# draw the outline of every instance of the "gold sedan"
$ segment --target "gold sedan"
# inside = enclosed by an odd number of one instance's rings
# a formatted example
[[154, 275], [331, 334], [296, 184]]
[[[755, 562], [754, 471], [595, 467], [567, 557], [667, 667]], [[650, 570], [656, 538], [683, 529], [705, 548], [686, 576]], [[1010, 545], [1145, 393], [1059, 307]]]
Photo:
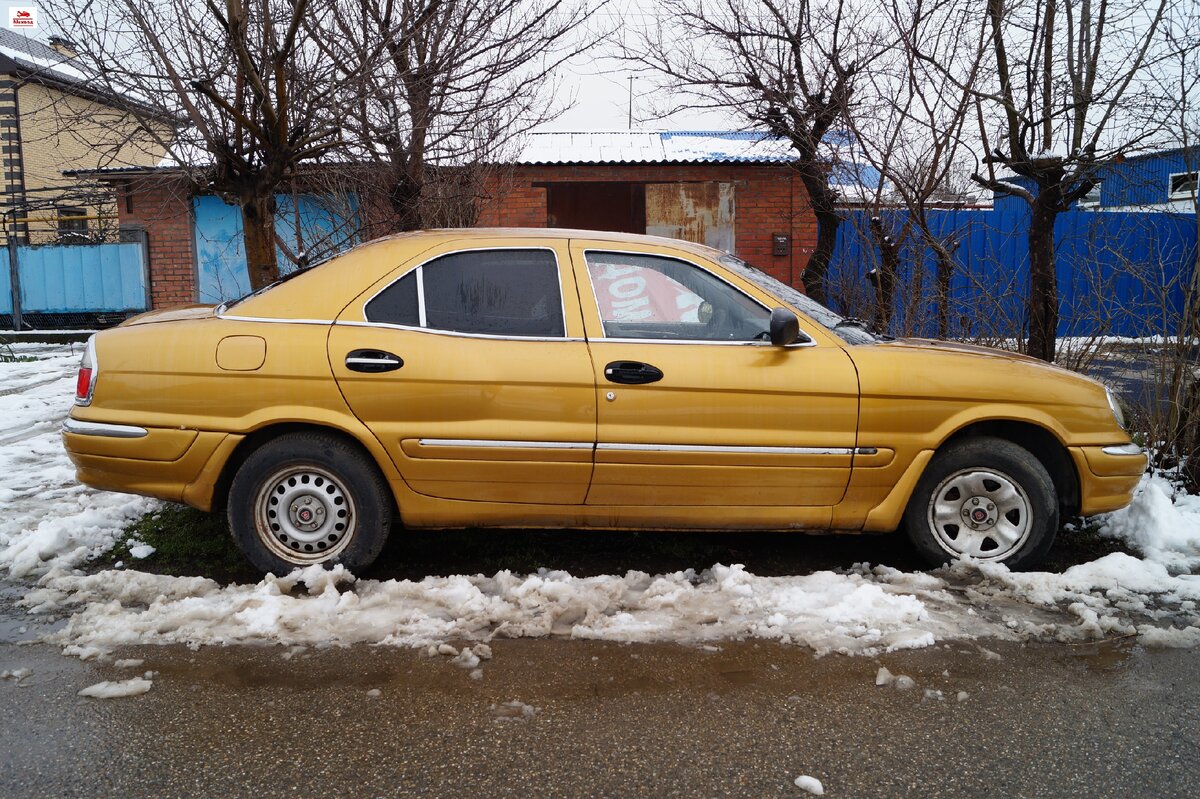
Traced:
[[264, 572], [335, 560], [357, 570], [376, 559], [396, 518], [406, 527], [562, 527], [618, 529], [891, 531], [903, 527], [920, 553], [934, 563], [965, 556], [1022, 568], [1048, 552], [1062, 516], [1098, 514], [1127, 505], [1147, 459], [1126, 433], [1118, 403], [1102, 384], [1035, 360], [985, 348], [936, 341], [882, 339], [737, 259], [704, 246], [642, 236], [579, 231], [481, 230], [417, 232], [368, 243], [236, 302], [147, 313], [92, 338], [81, 367], [75, 404], [62, 436], [82, 482], [101, 489], [150, 495], [208, 510], [226, 509], [232, 534], [251, 562]]

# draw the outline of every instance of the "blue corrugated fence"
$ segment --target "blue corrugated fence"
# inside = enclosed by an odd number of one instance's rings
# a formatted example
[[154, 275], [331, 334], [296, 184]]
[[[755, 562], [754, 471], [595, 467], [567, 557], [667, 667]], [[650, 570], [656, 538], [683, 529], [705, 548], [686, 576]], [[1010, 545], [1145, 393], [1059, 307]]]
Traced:
[[[147, 306], [146, 279], [142, 244], [136, 242], [77, 245], [17, 246], [22, 312], [27, 313], [117, 312], [145, 310]], [[7, 247], [0, 247], [0, 314], [12, 314], [13, 308]]]
[[[1175, 333], [1184, 300], [1184, 292], [1195, 266], [1197, 246], [1196, 217], [1163, 213], [1107, 213], [1081, 211], [1060, 214], [1055, 230], [1060, 307], [1059, 335], [1109, 335], [1140, 336]], [[1025, 328], [1025, 300], [1028, 289], [1028, 211], [942, 210], [929, 213], [930, 226], [937, 239], [954, 244], [954, 261], [948, 305], [949, 336], [1012, 336]], [[937, 318], [936, 263], [932, 249], [918, 243], [915, 229], [903, 237], [906, 211], [887, 211], [879, 214], [884, 230], [902, 243], [892, 332], [909, 335], [935, 335]], [[879, 250], [869, 230], [870, 212], [850, 212], [839, 229], [838, 242], [829, 272], [831, 303], [843, 312], [870, 317], [874, 292], [865, 275], [880, 262]]]

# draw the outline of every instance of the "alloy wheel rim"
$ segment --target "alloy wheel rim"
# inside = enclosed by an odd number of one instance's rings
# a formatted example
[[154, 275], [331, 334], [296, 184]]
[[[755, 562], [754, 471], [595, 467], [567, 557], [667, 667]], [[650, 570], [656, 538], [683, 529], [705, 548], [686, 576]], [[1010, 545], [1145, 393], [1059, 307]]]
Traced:
[[967, 557], [990, 562], [1002, 561], [1020, 549], [1028, 539], [1032, 529], [1031, 504], [1025, 492], [1017, 482], [998, 470], [973, 468], [955, 472], [941, 481], [932, 495], [928, 510], [928, 522], [938, 545], [953, 557]]
[[356, 516], [353, 500], [342, 481], [325, 469], [311, 465], [285, 467], [277, 471], [264, 481], [255, 501], [255, 526], [259, 538], [272, 554], [289, 563], [303, 565], [326, 561], [343, 551], [354, 537]]

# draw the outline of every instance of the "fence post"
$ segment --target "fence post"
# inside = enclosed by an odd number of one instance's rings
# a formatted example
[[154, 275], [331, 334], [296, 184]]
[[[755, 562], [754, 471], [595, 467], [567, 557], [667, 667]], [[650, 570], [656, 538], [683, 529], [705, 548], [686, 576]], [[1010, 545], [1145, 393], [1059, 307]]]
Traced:
[[16, 236], [16, 213], [15, 209], [12, 213], [12, 221], [9, 227], [7, 239], [7, 245], [10, 276], [10, 288], [12, 304], [12, 326], [14, 331], [20, 331], [22, 327], [21, 292], [20, 288], [19, 263], [17, 249], [18, 244]]

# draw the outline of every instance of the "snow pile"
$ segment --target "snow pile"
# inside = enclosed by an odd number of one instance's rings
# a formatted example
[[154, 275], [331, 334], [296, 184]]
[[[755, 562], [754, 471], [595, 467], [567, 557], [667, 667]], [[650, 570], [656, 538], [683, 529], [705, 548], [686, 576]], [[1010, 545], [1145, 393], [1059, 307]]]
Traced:
[[[966, 590], [966, 597], [978, 605], [1000, 610], [1005, 626], [1028, 637], [1052, 637], [1060, 640], [1140, 635], [1144, 644], [1172, 646], [1192, 646], [1200, 644], [1200, 613], [1196, 612], [1200, 595], [1200, 576], [1188, 574], [1172, 575], [1163, 564], [1117, 552], [1088, 563], [1074, 566], [1059, 574], [1039, 572], [1018, 573], [1001, 566], [985, 564], [957, 564], [947, 572], [968, 577], [973, 573], [980, 578]], [[1027, 611], [1031, 607], [1067, 612], [1075, 621], [1074, 625], [1040, 619]]]
[[[564, 636], [622, 641], [673, 641], [705, 646], [727, 638], [756, 638], [806, 646], [819, 653], [874, 654], [967, 638], [1078, 640], [1135, 635], [1146, 644], [1193, 646], [1200, 642], [1200, 497], [1174, 496], [1169, 482], [1157, 476], [1144, 480], [1131, 507], [1104, 518], [1101, 532], [1128, 542], [1145, 557], [1116, 554], [1057, 573], [1014, 573], [1002, 566], [964, 563], [930, 574], [867, 566], [788, 577], [759, 577], [738, 564], [656, 575], [641, 572], [580, 578], [561, 571], [432, 577], [421, 580], [360, 581], [340, 567], [312, 567], [250, 585], [223, 586], [204, 578], [175, 578], [127, 570], [81, 575], [71, 569], [122, 541], [126, 524], [158, 506], [154, 500], [94, 491], [77, 484], [58, 432], [71, 404], [78, 351], [41, 345], [33, 362], [0, 365], [0, 574], [43, 576], [22, 603], [34, 613], [74, 614], [53, 639], [78, 658], [96, 657], [122, 644], [275, 642], [292, 646], [363, 643], [431, 647], [478, 680], [491, 638]], [[130, 540], [133, 557], [150, 555], [152, 547]]]
[[[969, 632], [958, 623], [954, 600], [938, 577], [863, 566], [847, 574], [824, 572], [794, 577], [759, 577], [738, 566], [717, 566], [698, 574], [691, 570], [655, 576], [633, 570], [624, 576], [574, 577], [564, 571], [426, 578], [422, 580], [358, 581], [339, 566], [327, 571], [315, 566], [278, 578], [270, 575], [257, 585], [222, 586], [204, 578], [175, 578], [127, 571], [82, 575], [55, 569], [22, 602], [34, 611], [77, 611], [53, 640], [81, 648], [147, 643], [221, 644], [239, 642], [276, 642], [291, 645], [373, 643], [407, 646], [431, 646], [467, 670], [492, 654], [484, 647], [456, 649], [447, 640], [485, 641], [495, 637], [565, 636], [604, 640], [699, 642], [737, 637], [752, 637], [808, 646], [817, 652], [877, 653], [931, 645], [936, 640], [978, 633], [989, 625], [980, 619]], [[293, 591], [302, 582], [306, 593]]]
[[0, 518], [0, 571], [20, 577], [43, 572], [52, 566], [71, 567], [109, 550], [128, 524], [158, 506], [154, 500], [120, 494], [97, 492], [76, 483], [74, 469], [62, 448], [60, 429], [73, 402], [75, 377], [82, 345], [69, 346], [15, 345], [16, 353], [35, 355], [37, 361], [0, 363], [0, 505], [6, 510]]
[[1123, 540], [1152, 560], [1165, 565], [1176, 571], [1196, 571], [1200, 566], [1200, 497], [1178, 493], [1163, 476], [1148, 476], [1143, 479], [1130, 506], [1106, 516], [1101, 530], [1101, 534]]

